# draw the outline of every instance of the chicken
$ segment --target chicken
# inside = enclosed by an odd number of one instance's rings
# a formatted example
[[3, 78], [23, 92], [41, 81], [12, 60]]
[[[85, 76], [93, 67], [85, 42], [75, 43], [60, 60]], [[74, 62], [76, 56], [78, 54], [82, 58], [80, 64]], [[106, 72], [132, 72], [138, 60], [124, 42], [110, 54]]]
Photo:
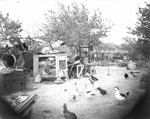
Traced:
[[97, 90], [99, 90], [102, 95], [106, 95], [107, 93], [107, 91], [106, 90], [101, 88], [102, 87], [98, 87]]
[[98, 81], [98, 79], [92, 75], [90, 75], [89, 78], [91, 84], [94, 85], [94, 82]]
[[135, 73], [131, 71], [130, 73], [134, 78], [138, 77], [138, 74]]
[[86, 97], [92, 97], [100, 94], [101, 93], [103, 95], [108, 94], [106, 93], [108, 92], [100, 87], [95, 88], [97, 87], [95, 87], [91, 89], [86, 91], [84, 94]]
[[78, 82], [80, 83], [75, 82], [75, 89], [79, 94], [80, 95], [84, 92], [87, 86], [87, 84], [86, 83], [82, 83]]
[[129, 67], [127, 65], [126, 69], [129, 70]]
[[129, 94], [129, 92], [128, 92], [125, 94], [120, 93], [120, 91], [118, 87], [115, 87], [116, 93], [115, 92], [115, 97], [117, 100], [124, 101], [126, 100]]
[[128, 78], [129, 76], [126, 72], [124, 75], [125, 78]]
[[72, 94], [66, 89], [63, 90], [67, 93], [67, 95], [70, 101], [75, 101], [76, 99], [76, 95]]
[[16, 62], [16, 68], [20, 69], [24, 69], [23, 68], [25, 64], [25, 63], [24, 59], [22, 55], [20, 55]]
[[63, 112], [65, 119], [77, 119], [77, 117], [75, 113], [68, 111], [67, 106], [66, 102], [65, 104], [64, 102], [63, 108]]
[[88, 98], [95, 96], [99, 94], [99, 91], [97, 90], [93, 90], [85, 92], [85, 94], [84, 95]]

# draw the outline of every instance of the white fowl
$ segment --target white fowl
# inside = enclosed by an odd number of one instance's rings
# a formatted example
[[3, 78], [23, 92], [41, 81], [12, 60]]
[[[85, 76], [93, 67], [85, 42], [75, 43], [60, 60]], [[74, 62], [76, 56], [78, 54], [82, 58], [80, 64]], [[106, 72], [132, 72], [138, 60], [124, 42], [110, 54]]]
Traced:
[[116, 99], [120, 101], [125, 101], [127, 98], [129, 94], [129, 92], [125, 93], [126, 94], [120, 93], [120, 91], [118, 87], [115, 87], [115, 92], [116, 90], [115, 97]]
[[99, 90], [95, 89], [87, 91], [83, 94], [87, 97], [87, 98], [95, 96], [100, 94]]
[[67, 90], [69, 89], [64, 89], [64, 93], [65, 91], [67, 98], [68, 96], [69, 101], [76, 101], [76, 97], [75, 93], [72, 93], [74, 92]]
[[75, 90], [79, 93], [77, 94], [82, 95], [87, 87], [87, 83], [83, 82], [75, 82]]

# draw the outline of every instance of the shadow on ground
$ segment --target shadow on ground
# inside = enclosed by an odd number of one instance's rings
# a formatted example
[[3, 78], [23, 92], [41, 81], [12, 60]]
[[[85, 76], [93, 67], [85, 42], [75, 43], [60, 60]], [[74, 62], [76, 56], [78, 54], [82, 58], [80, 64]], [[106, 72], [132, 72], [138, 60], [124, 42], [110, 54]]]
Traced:
[[14, 110], [8, 105], [10, 104], [7, 104], [4, 100], [0, 98], [0, 119], [21, 119], [21, 116], [14, 112]]
[[149, 102], [150, 98], [150, 82], [149, 82], [146, 88], [146, 92], [141, 98], [135, 106], [129, 113], [128, 115], [127, 115], [123, 118], [121, 119], [150, 119], [150, 100]]

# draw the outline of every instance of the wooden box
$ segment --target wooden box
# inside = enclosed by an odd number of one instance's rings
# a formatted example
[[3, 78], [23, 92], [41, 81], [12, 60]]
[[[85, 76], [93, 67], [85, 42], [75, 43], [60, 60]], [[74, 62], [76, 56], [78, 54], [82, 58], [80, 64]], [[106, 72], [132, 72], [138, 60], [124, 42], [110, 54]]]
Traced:
[[26, 83], [26, 76], [25, 72], [21, 71], [13, 71], [11, 72], [1, 72], [0, 75], [0, 93], [8, 93], [18, 91], [25, 89]]

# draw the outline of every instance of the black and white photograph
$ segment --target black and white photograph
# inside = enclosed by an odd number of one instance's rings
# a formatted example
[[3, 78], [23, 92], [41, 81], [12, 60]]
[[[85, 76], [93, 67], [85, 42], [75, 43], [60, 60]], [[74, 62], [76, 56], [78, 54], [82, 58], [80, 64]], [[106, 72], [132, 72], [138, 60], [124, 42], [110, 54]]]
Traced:
[[0, 119], [150, 119], [150, 34], [150, 0], [0, 0]]

